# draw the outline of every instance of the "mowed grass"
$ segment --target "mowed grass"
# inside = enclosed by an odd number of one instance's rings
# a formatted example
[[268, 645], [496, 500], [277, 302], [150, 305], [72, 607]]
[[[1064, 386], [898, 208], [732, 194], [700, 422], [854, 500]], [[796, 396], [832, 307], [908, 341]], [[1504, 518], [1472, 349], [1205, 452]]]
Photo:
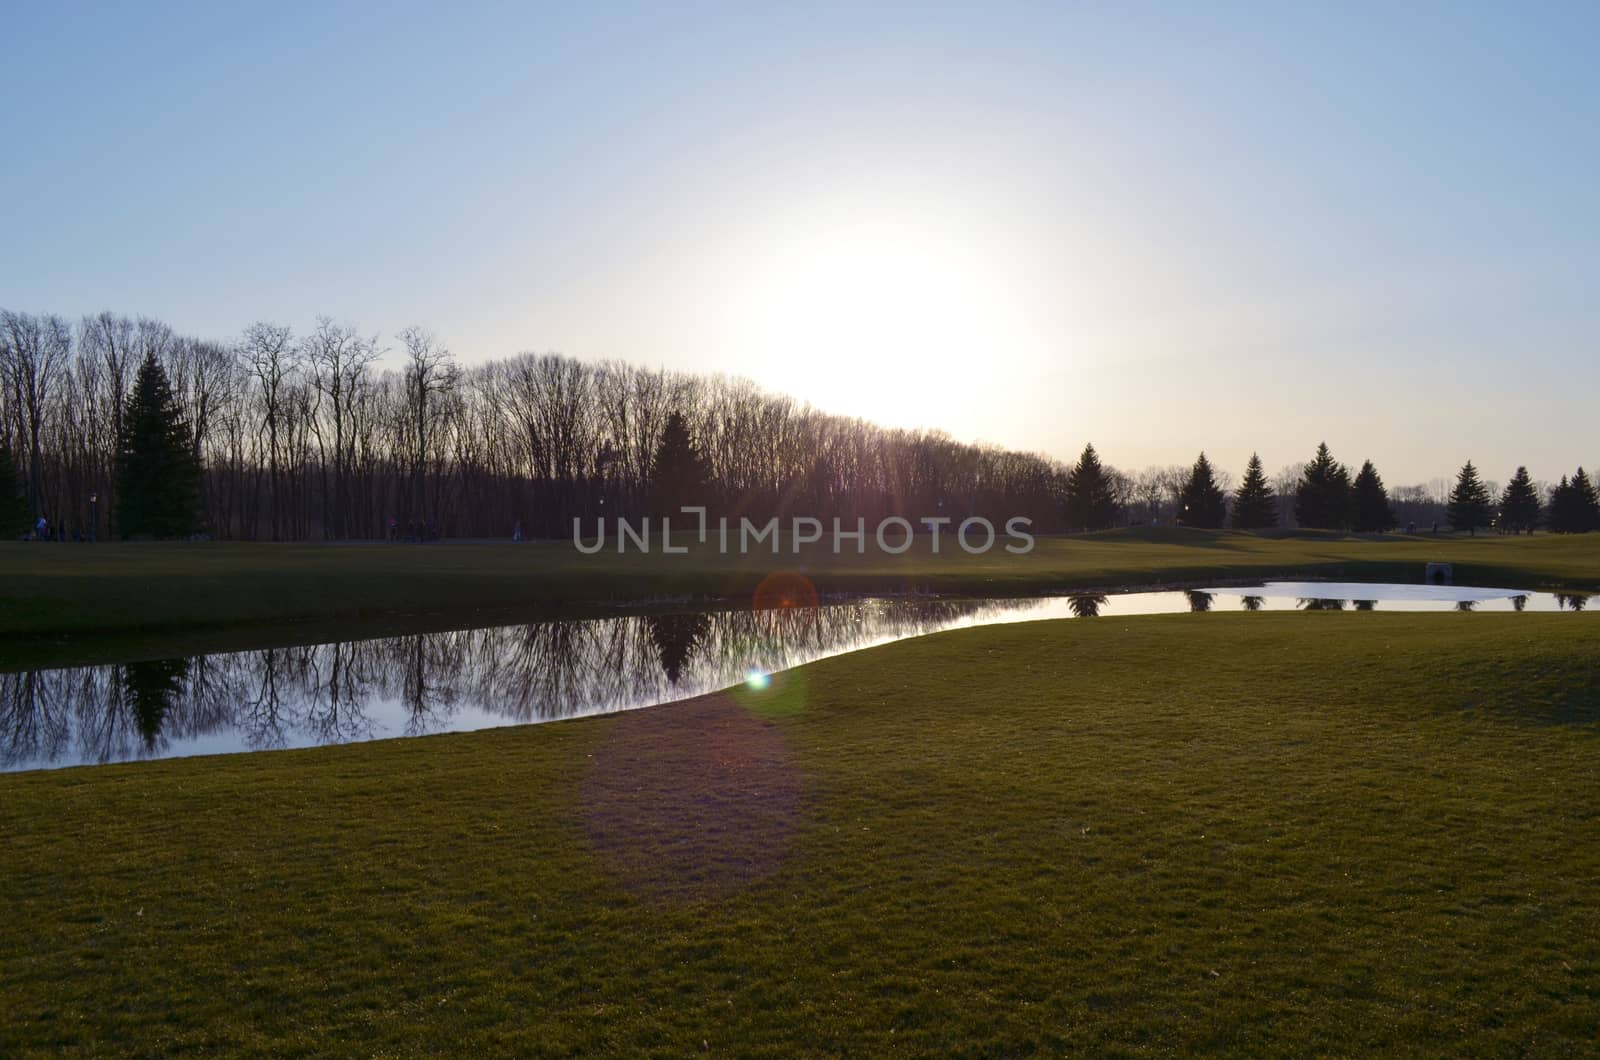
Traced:
[[1600, 535], [1518, 537], [1391, 536], [1369, 540], [1309, 533], [1276, 539], [1241, 533], [1161, 529], [1039, 539], [1033, 553], [1017, 556], [997, 547], [982, 556], [967, 555], [947, 538], [937, 556], [924, 536], [906, 555], [832, 553], [827, 547], [721, 556], [711, 544], [684, 555], [640, 554], [581, 556], [570, 543], [393, 545], [387, 544], [0, 544], [0, 642], [21, 637], [149, 634], [230, 624], [365, 620], [402, 614], [469, 623], [486, 610], [578, 609], [651, 599], [713, 596], [747, 603], [763, 578], [780, 568], [804, 572], [822, 593], [929, 591], [973, 595], [1014, 595], [1088, 588], [1293, 576], [1419, 582], [1429, 561], [1454, 562], [1457, 583], [1600, 592]]
[[1052, 622], [955, 631], [820, 662], [782, 677], [771, 687], [605, 718], [355, 746], [0, 776], [0, 1054], [642, 1053], [1016, 1055], [1028, 1052], [1557, 1054], [1589, 1051], [1600, 1036], [1600, 631], [1592, 615], [1262, 613]]

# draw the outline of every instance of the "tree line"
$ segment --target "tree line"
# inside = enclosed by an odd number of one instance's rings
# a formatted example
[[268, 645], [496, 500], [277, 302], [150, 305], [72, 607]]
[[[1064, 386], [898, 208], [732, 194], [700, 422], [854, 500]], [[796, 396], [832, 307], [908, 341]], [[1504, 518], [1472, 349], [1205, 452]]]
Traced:
[[[873, 523], [888, 516], [1029, 517], [1037, 533], [1065, 532], [1147, 522], [1258, 528], [1287, 524], [1361, 530], [1392, 527], [1408, 509], [1444, 505], [1439, 489], [1386, 490], [1369, 462], [1353, 477], [1323, 449], [1305, 467], [1287, 468], [1270, 480], [1256, 457], [1237, 486], [1202, 455], [1192, 467], [1125, 472], [1103, 464], [1091, 445], [1071, 467], [1044, 455], [956, 441], [937, 431], [895, 429], [823, 412], [745, 381], [530, 352], [465, 366], [427, 329], [410, 327], [387, 339], [324, 316], [303, 336], [282, 325], [259, 321], [227, 343], [188, 337], [159, 320], [105, 312], [80, 319], [0, 310], [0, 531], [15, 537], [44, 517], [53, 536], [211, 537], [272, 540], [447, 536], [569, 536], [573, 518], [649, 515], [690, 492], [722, 514], [763, 520], [795, 514]], [[1488, 513], [1451, 506], [1463, 527], [1589, 529], [1595, 489], [1582, 469], [1549, 492], [1534, 488], [1535, 516], [1495, 492]]]

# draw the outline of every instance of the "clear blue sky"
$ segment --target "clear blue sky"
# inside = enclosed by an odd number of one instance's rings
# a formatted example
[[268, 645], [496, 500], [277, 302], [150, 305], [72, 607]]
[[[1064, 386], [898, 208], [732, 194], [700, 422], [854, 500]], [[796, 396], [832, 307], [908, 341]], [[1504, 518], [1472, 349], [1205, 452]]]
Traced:
[[467, 362], [529, 348], [744, 375], [840, 411], [1070, 456], [1089, 438], [1118, 466], [1190, 461], [1201, 447], [1235, 473], [1255, 448], [1272, 468], [1305, 458], [1323, 437], [1347, 462], [1373, 456], [1392, 485], [1434, 477], [1473, 457], [1497, 481], [1523, 461], [1541, 478], [1600, 461], [1600, 208], [1600, 4], [793, 5], [123, 4], [11, 3], [5, 8], [0, 306], [75, 315], [104, 308], [160, 316], [186, 332], [227, 339], [258, 317], [305, 327], [323, 312], [381, 333], [424, 322]]

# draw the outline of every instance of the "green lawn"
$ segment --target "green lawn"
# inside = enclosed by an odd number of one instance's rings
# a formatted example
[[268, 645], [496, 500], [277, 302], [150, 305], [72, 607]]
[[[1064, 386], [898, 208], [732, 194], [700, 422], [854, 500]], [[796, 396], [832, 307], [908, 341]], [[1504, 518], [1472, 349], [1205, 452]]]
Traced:
[[772, 688], [606, 718], [346, 747], [0, 776], [0, 1055], [182, 1053], [681, 1053], [1019, 1054], [1027, 1052], [1556, 1054], [1591, 1051], [1600, 1033], [1600, 627], [1593, 615], [1258, 613], [1034, 623], [951, 632], [825, 661], [783, 676]]
[[[939, 556], [928, 555], [926, 539], [905, 556], [828, 554], [723, 556], [701, 549], [686, 555], [580, 556], [569, 543], [408, 545], [212, 544], [59, 545], [0, 543], [0, 665], [21, 665], [37, 651], [19, 638], [93, 635], [114, 641], [111, 654], [125, 653], [127, 638], [203, 630], [214, 638], [220, 625], [395, 620], [435, 625], [507, 620], [508, 613], [605, 607], [616, 602], [690, 596], [747, 601], [763, 577], [778, 568], [800, 569], [824, 593], [923, 590], [974, 595], [1015, 595], [1076, 589], [1300, 575], [1419, 582], [1429, 560], [1454, 561], [1458, 583], [1600, 592], [1600, 534], [1577, 536], [1353, 539], [1311, 534], [1276, 540], [1240, 533], [1148, 529], [1064, 538], [1040, 538], [1033, 554], [968, 556], [948, 543]], [[208, 647], [204, 642], [171, 650]]]

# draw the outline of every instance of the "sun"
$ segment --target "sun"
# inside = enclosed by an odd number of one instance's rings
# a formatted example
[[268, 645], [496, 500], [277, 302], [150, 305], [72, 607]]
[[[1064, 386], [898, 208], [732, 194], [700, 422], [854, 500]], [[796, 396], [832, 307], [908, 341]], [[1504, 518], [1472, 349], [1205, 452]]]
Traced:
[[906, 426], [948, 422], [951, 404], [961, 401], [994, 365], [997, 354], [1020, 343], [1018, 315], [998, 279], [998, 271], [977, 246], [922, 218], [861, 220], [828, 225], [795, 236], [772, 248], [756, 269], [741, 307], [740, 342], [758, 378], [769, 386], [806, 399], [828, 410]]

